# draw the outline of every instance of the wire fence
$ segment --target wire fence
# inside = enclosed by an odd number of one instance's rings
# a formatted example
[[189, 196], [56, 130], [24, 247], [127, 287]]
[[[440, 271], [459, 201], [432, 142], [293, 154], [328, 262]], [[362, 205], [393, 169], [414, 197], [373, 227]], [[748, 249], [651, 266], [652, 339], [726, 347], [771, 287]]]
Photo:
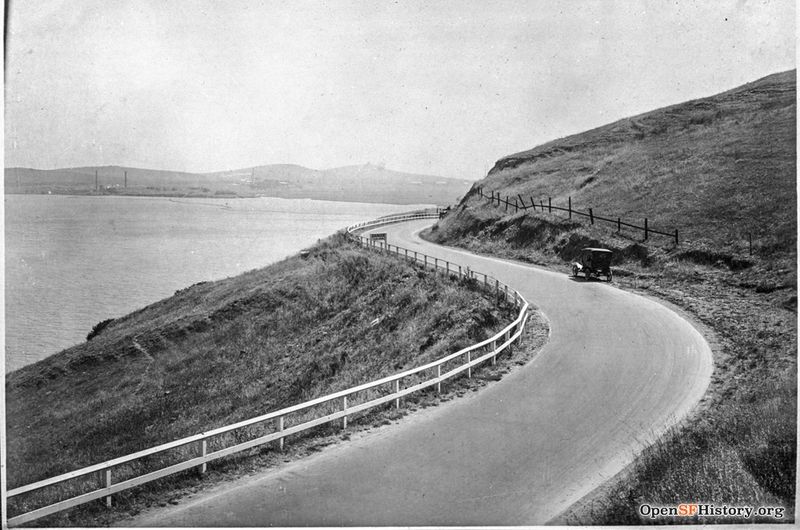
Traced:
[[578, 217], [588, 218], [592, 226], [597, 221], [615, 225], [619, 234], [623, 227], [643, 232], [645, 242], [652, 235], [665, 236], [671, 238], [674, 242], [675, 246], [679, 246], [679, 232], [677, 228], [670, 232], [656, 230], [650, 227], [648, 218], [644, 217], [644, 222], [642, 226], [623, 221], [619, 216], [615, 219], [598, 215], [590, 208], [584, 212], [573, 208], [571, 197], [568, 197], [568, 207], [553, 205], [551, 196], [547, 198], [547, 203], [540, 199], [538, 205], [534, 197], [528, 197], [529, 203], [519, 194], [514, 197], [501, 197], [500, 192], [489, 191], [487, 195], [482, 188], [478, 188], [479, 195], [488, 200], [494, 205], [500, 206], [505, 205], [506, 212], [513, 208], [516, 214], [520, 209], [524, 211], [530, 209], [534, 211], [546, 212], [551, 214], [555, 211], [567, 212], [568, 218], [572, 219], [574, 215]]

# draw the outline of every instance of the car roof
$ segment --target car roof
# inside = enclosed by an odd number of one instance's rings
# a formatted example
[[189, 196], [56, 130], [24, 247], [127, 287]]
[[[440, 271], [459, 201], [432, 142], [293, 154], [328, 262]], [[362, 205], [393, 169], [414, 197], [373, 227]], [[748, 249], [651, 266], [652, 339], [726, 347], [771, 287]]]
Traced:
[[582, 251], [602, 252], [605, 253], [612, 253], [612, 251], [607, 249], [586, 247], [588, 248], [583, 248]]

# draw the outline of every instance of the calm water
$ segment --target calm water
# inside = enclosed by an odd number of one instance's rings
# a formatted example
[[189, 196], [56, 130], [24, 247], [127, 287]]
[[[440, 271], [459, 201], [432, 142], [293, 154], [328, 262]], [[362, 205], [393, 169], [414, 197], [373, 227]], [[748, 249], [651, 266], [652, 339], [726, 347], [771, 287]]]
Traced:
[[13, 370], [83, 341], [94, 324], [107, 318], [118, 317], [170, 295], [195, 282], [225, 278], [275, 262], [348, 225], [382, 215], [416, 208], [409, 206], [269, 198], [249, 199], [170, 199], [164, 198], [7, 195], [5, 199], [5, 303], [6, 372]]

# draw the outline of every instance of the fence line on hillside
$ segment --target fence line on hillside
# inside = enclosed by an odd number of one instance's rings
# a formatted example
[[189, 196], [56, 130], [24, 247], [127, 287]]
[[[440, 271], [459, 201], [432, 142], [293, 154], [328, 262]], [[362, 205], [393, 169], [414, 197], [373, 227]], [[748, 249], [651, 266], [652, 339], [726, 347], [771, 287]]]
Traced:
[[596, 220], [613, 224], [617, 226], [617, 232], [619, 233], [623, 227], [639, 230], [644, 232], [644, 240], [646, 241], [651, 233], [672, 238], [678, 247], [679, 241], [679, 233], [677, 228], [672, 232], [664, 232], [650, 228], [648, 222], [648, 218], [644, 217], [644, 225], [640, 226], [624, 222], [618, 217], [614, 219], [603, 217], [594, 213], [592, 208], [588, 208], [588, 212], [582, 212], [573, 208], [572, 205], [571, 197], [568, 197], [568, 208], [556, 206], [552, 204], [552, 198], [548, 197], [547, 205], [541, 199], [538, 206], [533, 198], [529, 196], [530, 204], [526, 204], [522, 196], [518, 193], [516, 197], [511, 197], [513, 202], [509, 201], [509, 197], [502, 198], [499, 192], [489, 191], [490, 195], [484, 194], [483, 189], [478, 187], [479, 196], [490, 200], [493, 205], [496, 201], [498, 207], [504, 202], [507, 212], [509, 208], [514, 208], [515, 214], [520, 209], [524, 210], [531, 209], [551, 213], [555, 210], [567, 212], [571, 220], [573, 214], [590, 219], [592, 226]]
[[[435, 385], [440, 393], [443, 382], [465, 372], [471, 378], [473, 368], [485, 362], [495, 363], [497, 356], [517, 342], [521, 342], [528, 316], [528, 302], [515, 290], [491, 276], [415, 251], [374, 241], [356, 234], [356, 231], [414, 219], [439, 218], [444, 210], [436, 209], [392, 215], [346, 228], [347, 234], [361, 246], [383, 252], [390, 253], [436, 272], [473, 280], [494, 296], [496, 302], [507, 301], [519, 310], [517, 317], [499, 332], [490, 338], [422, 366], [256, 417], [201, 433], [12, 489], [6, 492], [6, 498], [20, 500], [20, 505], [12, 507], [19, 513], [7, 519], [8, 525], [15, 526], [101, 498], [110, 507], [113, 494], [189, 469], [204, 473], [209, 462], [274, 442], [282, 451], [286, 437], [329, 423], [340, 421], [343, 429], [347, 428], [348, 417], [388, 404], [399, 408], [401, 398]], [[148, 465], [169, 463], [155, 470], [148, 469]], [[401, 389], [401, 382], [409, 386]], [[244, 441], [246, 435], [255, 436]], [[225, 445], [232, 440], [235, 445]]]

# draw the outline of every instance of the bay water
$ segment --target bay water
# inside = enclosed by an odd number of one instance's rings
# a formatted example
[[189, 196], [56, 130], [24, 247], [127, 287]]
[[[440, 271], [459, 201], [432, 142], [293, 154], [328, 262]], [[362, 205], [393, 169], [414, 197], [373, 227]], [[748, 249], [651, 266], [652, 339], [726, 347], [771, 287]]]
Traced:
[[7, 373], [85, 340], [86, 335], [98, 321], [120, 316], [164, 298], [194, 283], [225, 278], [278, 261], [349, 225], [383, 215], [420, 208], [425, 205], [391, 205], [274, 198], [236, 199], [181, 199], [154, 197], [102, 197], [47, 195], [5, 195], [5, 369]]

